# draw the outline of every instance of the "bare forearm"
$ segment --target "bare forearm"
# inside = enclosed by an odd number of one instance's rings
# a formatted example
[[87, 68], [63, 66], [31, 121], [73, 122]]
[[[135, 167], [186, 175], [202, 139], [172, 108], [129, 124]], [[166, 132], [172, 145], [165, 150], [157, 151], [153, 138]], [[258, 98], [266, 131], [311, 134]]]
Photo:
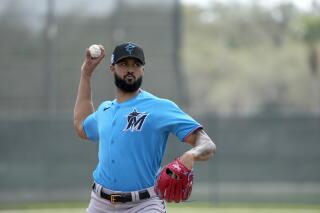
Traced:
[[203, 130], [199, 130], [196, 134], [196, 139], [194, 145], [194, 146], [189, 152], [194, 156], [194, 160], [204, 161], [207, 160], [213, 156], [215, 152], [216, 148], [215, 144], [214, 143], [210, 138]]
[[206, 133], [201, 128], [190, 135], [186, 138], [186, 142], [192, 145], [194, 147], [193, 148], [183, 154], [180, 158], [182, 162], [187, 168], [192, 169], [194, 164], [194, 161], [203, 161], [207, 160], [213, 156], [215, 152], [216, 148], [216, 147], [214, 143]]
[[77, 129], [81, 128], [82, 124], [82, 121], [89, 115], [94, 112], [94, 107], [92, 102], [91, 87], [91, 77], [87, 75], [82, 73], [81, 76], [75, 105], [74, 110], [74, 124]]

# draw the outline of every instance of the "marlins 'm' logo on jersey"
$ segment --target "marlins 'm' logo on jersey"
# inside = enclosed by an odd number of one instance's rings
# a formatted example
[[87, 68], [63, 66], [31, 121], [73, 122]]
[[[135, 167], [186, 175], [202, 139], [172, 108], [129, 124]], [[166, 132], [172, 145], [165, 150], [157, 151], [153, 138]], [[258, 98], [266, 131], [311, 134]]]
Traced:
[[148, 113], [142, 112], [137, 112], [136, 108], [135, 110], [134, 108], [133, 110], [129, 115], [128, 113], [127, 120], [127, 124], [124, 130], [122, 131], [128, 131], [128, 130], [133, 132], [134, 131], [141, 131], [143, 125], [147, 116], [148, 116]]

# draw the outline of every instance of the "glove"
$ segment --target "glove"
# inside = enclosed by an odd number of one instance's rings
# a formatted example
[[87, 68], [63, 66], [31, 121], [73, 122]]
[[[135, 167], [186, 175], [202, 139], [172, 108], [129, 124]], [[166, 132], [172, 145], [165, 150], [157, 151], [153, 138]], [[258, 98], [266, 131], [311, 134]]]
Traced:
[[191, 195], [193, 180], [193, 170], [188, 169], [187, 167], [183, 165], [179, 159], [177, 159], [165, 166], [161, 171], [157, 179], [155, 186], [155, 191], [159, 198], [171, 202], [173, 201], [177, 203], [187, 200]]

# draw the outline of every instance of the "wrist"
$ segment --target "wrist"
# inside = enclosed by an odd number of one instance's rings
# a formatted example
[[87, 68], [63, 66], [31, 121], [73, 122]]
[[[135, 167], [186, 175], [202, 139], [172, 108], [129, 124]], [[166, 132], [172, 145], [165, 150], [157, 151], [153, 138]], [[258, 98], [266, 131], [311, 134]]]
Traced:
[[81, 78], [89, 80], [91, 80], [92, 74], [93, 73], [89, 73], [83, 70], [81, 72]]
[[190, 149], [192, 150], [189, 150], [184, 154], [187, 155], [190, 159], [195, 160], [196, 156], [195, 158], [196, 155], [194, 151], [195, 150]]
[[188, 169], [192, 169], [194, 164], [194, 160], [195, 158], [193, 152], [190, 150], [186, 152], [178, 159], [181, 161], [182, 165], [183, 163]]

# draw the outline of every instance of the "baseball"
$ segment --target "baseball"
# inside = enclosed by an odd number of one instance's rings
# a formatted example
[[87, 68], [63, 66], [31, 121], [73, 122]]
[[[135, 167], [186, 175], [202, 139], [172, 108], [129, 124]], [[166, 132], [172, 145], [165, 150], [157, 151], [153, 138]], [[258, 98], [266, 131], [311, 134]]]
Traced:
[[98, 46], [100, 45], [94, 44], [89, 47], [90, 54], [92, 58], [96, 58], [100, 56], [101, 54], [101, 48]]

